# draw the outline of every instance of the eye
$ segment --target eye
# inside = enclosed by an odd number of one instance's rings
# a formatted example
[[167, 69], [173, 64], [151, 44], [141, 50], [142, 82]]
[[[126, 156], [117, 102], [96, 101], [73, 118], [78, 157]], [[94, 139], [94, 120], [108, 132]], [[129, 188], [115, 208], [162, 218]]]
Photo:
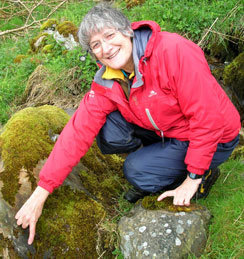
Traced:
[[92, 50], [95, 49], [99, 48], [100, 45], [99, 42], [96, 42], [92, 44], [91, 47]]
[[107, 40], [113, 39], [115, 35], [115, 32], [111, 32], [109, 33], [105, 36]]

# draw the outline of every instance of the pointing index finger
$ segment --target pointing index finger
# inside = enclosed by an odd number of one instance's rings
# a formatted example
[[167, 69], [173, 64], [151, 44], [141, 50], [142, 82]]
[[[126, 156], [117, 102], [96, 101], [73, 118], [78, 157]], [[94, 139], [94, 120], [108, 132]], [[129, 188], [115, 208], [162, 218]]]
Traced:
[[157, 201], [160, 201], [167, 197], [175, 196], [174, 195], [174, 191], [167, 191], [165, 192], [158, 197]]
[[31, 245], [34, 240], [35, 232], [36, 222], [31, 222], [29, 226], [29, 233], [28, 244]]

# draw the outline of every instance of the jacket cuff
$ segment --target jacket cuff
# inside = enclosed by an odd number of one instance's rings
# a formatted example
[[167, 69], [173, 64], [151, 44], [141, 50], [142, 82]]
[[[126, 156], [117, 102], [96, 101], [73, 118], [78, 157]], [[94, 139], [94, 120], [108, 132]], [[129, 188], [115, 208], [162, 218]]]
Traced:
[[205, 172], [205, 170], [203, 169], [196, 168], [189, 165], [187, 167], [187, 171], [190, 171], [188, 172], [193, 173], [199, 175], [203, 175]]
[[55, 189], [43, 181], [41, 180], [39, 180], [38, 185], [39, 186], [43, 188], [49, 192], [51, 194], [53, 191]]

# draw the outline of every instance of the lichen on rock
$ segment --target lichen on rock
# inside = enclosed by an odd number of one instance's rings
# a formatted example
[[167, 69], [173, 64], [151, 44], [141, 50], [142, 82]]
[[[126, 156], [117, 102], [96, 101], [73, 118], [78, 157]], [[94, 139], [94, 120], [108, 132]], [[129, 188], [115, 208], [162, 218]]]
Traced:
[[206, 208], [198, 209], [186, 212], [182, 211], [173, 212], [166, 209], [149, 210], [144, 208], [139, 202], [130, 212], [130, 213], [121, 218], [118, 225], [118, 229], [121, 239], [120, 247], [125, 259], [134, 258], [173, 258], [175, 259], [186, 258], [193, 255], [199, 257], [202, 253], [205, 247], [207, 239], [207, 231], [211, 216], [209, 212]]
[[14, 203], [14, 198], [19, 188], [19, 173], [22, 168], [26, 169], [29, 174], [40, 160], [46, 158], [52, 150], [54, 142], [49, 138], [48, 131], [50, 130], [54, 133], [59, 134], [70, 117], [62, 110], [54, 106], [44, 105], [46, 106], [36, 107], [34, 108], [30, 107], [22, 110], [13, 115], [3, 129], [3, 131], [0, 136], [0, 142], [1, 158], [4, 164], [4, 171], [1, 173], [0, 178], [3, 182], [4, 185], [1, 191], [5, 200], [12, 204]]

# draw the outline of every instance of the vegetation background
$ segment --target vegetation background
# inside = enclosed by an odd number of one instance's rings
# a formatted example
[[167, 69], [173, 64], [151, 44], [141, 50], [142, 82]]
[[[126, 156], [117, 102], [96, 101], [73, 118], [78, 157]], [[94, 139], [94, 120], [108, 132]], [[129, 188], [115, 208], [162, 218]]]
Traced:
[[[76, 67], [75, 77], [79, 80], [81, 91], [85, 92], [89, 87], [96, 69], [95, 62], [78, 47], [66, 53], [63, 46], [56, 46], [51, 53], [35, 52], [30, 51], [29, 40], [39, 34], [41, 24], [48, 18], [54, 18], [60, 21], [70, 20], [78, 27], [84, 15], [98, 1], [52, 0], [37, 1], [19, 0], [2, 0], [0, 5], [0, 122], [3, 126], [20, 103], [29, 77], [36, 67], [42, 63], [51, 72], [53, 84], [63, 82], [60, 87], [66, 88], [66, 76], [69, 70]], [[165, 30], [178, 33], [200, 45], [206, 53], [224, 63], [230, 61], [243, 50], [243, 26], [244, 22], [243, 13], [244, 6], [243, 1], [229, 0], [173, 0], [152, 0], [148, 1], [132, 0], [121, 0], [113, 2], [115, 6], [121, 8], [131, 21], [144, 20], [154, 20]], [[244, 197], [243, 187], [244, 175], [244, 158], [231, 159], [221, 166], [221, 176], [216, 184], [208, 199], [198, 202], [208, 207], [213, 215], [212, 223], [210, 227], [208, 243], [202, 258], [244, 258], [244, 242], [243, 238], [244, 226], [243, 217], [244, 207], [243, 203]], [[26, 55], [19, 63], [14, 61], [18, 55]], [[129, 204], [122, 204], [121, 211], [128, 211]], [[115, 254], [119, 255], [119, 250]]]

